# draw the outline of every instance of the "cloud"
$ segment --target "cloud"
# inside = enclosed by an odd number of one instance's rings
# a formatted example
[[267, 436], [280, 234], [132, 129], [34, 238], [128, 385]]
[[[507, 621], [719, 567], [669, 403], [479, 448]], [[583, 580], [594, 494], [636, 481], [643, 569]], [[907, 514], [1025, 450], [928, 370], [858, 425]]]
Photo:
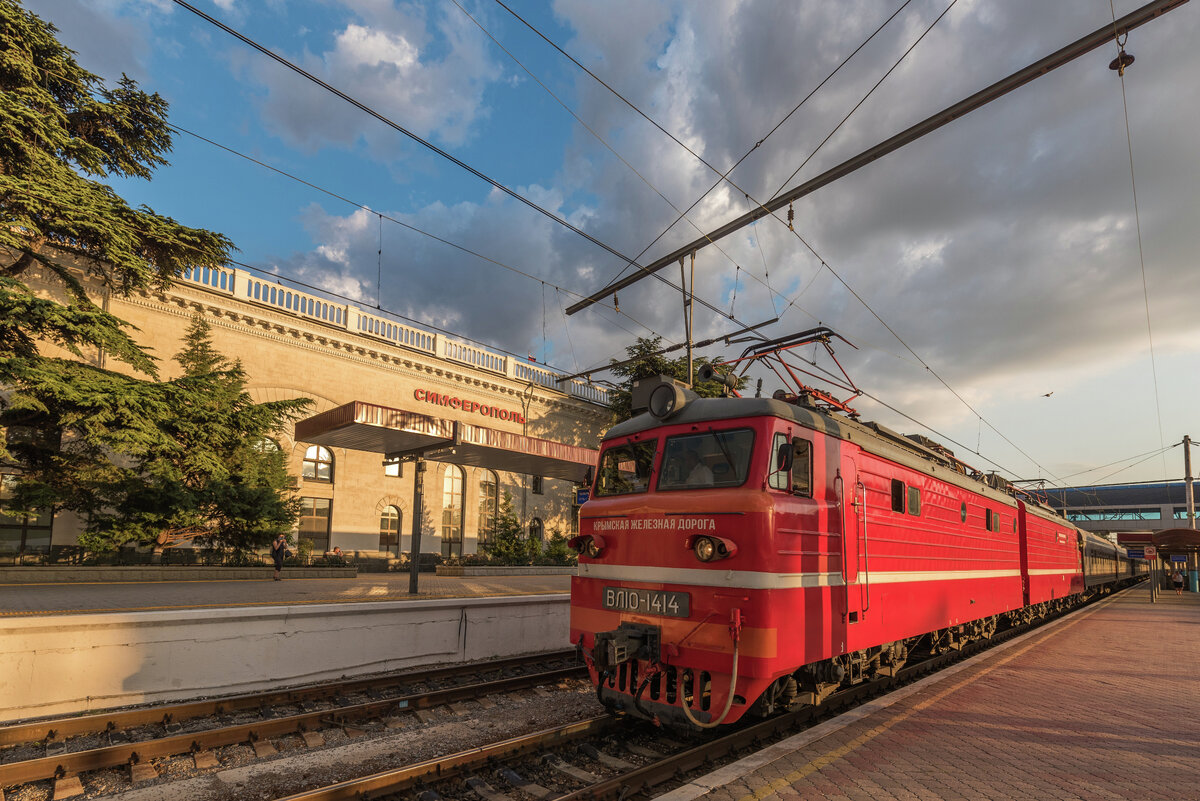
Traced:
[[[454, 9], [429, 10], [418, 5], [395, 7], [379, 3], [346, 9], [347, 21], [331, 35], [327, 48], [319, 52], [283, 52], [284, 57], [417, 135], [452, 147], [471, 139], [481, 121], [488, 116], [483, 96], [488, 87], [504, 77], [477, 28]], [[361, 144], [377, 158], [390, 159], [409, 146], [403, 136], [337, 97], [278, 64], [254, 55], [235, 51], [233, 58], [260, 94], [261, 113], [268, 128], [291, 145], [311, 153], [330, 146], [345, 148]]]

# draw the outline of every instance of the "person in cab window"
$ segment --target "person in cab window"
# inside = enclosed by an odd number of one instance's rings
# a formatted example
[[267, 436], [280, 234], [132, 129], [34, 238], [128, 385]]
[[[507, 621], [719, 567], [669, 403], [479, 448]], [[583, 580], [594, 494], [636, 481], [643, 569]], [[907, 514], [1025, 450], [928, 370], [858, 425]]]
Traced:
[[690, 487], [711, 486], [714, 480], [712, 471], [700, 458], [696, 450], [690, 449], [685, 452], [684, 461], [685, 485]]

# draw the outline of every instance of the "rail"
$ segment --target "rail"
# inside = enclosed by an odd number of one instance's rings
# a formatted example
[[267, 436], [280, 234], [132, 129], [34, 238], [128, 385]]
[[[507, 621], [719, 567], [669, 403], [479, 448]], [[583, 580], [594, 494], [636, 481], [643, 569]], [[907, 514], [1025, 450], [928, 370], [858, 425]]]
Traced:
[[545, 367], [405, 324], [348, 303], [335, 303], [318, 295], [294, 289], [277, 281], [256, 276], [242, 269], [205, 267], [186, 269], [180, 277], [181, 282], [256, 305], [267, 307], [398, 347], [453, 361], [515, 380], [553, 390], [587, 402], [603, 405], [609, 404], [609, 392], [605, 388], [578, 378], [566, 379], [565, 375]]

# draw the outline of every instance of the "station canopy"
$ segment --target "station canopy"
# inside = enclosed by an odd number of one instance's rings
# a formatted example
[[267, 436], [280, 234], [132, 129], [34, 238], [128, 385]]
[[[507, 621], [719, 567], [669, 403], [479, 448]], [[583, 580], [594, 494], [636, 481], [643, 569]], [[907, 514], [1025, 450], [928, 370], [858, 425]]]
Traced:
[[598, 450], [551, 441], [458, 421], [436, 418], [425, 414], [382, 406], [361, 401], [354, 401], [297, 422], [295, 439], [312, 444], [380, 453], [387, 459], [423, 458], [508, 472], [530, 474], [582, 483], [597, 462]]
[[1153, 534], [1153, 543], [1158, 553], [1169, 555], [1183, 555], [1200, 553], [1200, 530], [1182, 528], [1158, 531]]

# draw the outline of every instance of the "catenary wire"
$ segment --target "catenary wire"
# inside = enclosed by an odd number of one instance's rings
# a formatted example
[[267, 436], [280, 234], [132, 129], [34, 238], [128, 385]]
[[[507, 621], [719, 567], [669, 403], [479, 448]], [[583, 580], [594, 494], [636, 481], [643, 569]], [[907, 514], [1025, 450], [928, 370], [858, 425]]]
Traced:
[[[170, 129], [194, 138], [223, 151], [347, 204], [376, 215], [406, 229], [472, 256], [532, 281], [546, 283], [543, 279], [429, 232], [386, 214], [379, 212], [364, 204], [321, 186], [173, 123], [164, 122]], [[263, 270], [265, 274], [283, 278], [301, 285], [348, 301], [361, 302], [361, 300], [337, 294], [302, 282], [281, 274]], [[441, 331], [431, 324], [405, 317], [383, 307], [378, 302], [376, 307], [402, 319]], [[43, 68], [43, 72], [83, 89], [88, 88], [60, 74]], [[636, 318], [624, 313], [629, 320], [655, 336], [663, 336]], [[557, 292], [581, 298], [580, 294], [569, 289], [550, 283]], [[236, 263], [249, 269], [259, 269], [230, 259], [231, 263]], [[634, 333], [624, 326], [617, 324], [619, 328], [636, 337]], [[614, 307], [604, 306], [619, 315], [624, 314]], [[468, 340], [482, 346], [492, 347], [476, 340]], [[460, 336], [451, 332], [443, 331], [449, 335]], [[36, 196], [26, 190], [25, 194]]]
[[534, 26], [500, 0], [495, 1], [515, 18], [635, 112], [690, 154], [711, 171], [719, 176], [718, 180], [637, 255], [638, 260], [719, 185], [727, 181], [736, 189], [749, 197], [747, 193], [727, 178], [729, 174], [754, 152], [860, 51], [912, 1], [905, 0], [879, 27], [848, 55], [761, 139], [724, 172], [716, 168], [639, 108]]
[[285, 58], [193, 6], [185, 0], [172, 0], [177, 4], [226, 32], [280, 64], [291, 70], [409, 138], [516, 200], [596, 245], [629, 265], [640, 266], [632, 259], [555, 214], [469, 165], [421, 137], [362, 102], [345, 93]]
[[[1127, 144], [1132, 196], [1145, 310], [1156, 414], [1160, 446], [1164, 446], [1164, 436], [1152, 326], [1140, 219], [1128, 108], [1124, 77], [1124, 69], [1118, 69]], [[1116, 21], [1114, 0], [1109, 1], [1115, 28]], [[1120, 49], [1119, 59], [1125, 54], [1117, 36], [1118, 45]], [[1164, 455], [1164, 473], [1166, 468]]]
[[[670, 199], [608, 143], [601, 134], [591, 127], [530, 70], [487, 29], [456, 0], [450, 1], [486, 36], [599, 142], [679, 215], [684, 216], [687, 212], [681, 212]], [[697, 297], [693, 291], [692, 295], [694, 300], [719, 315], [743, 325], [732, 313], [725, 314], [703, 298]], [[654, 277], [661, 283], [679, 292], [685, 292], [683, 287], [675, 284], [669, 279], [655, 272]], [[715, 242], [709, 242], [732, 262], [737, 262]], [[706, 233], [689, 218], [688, 222], [702, 237]]]

